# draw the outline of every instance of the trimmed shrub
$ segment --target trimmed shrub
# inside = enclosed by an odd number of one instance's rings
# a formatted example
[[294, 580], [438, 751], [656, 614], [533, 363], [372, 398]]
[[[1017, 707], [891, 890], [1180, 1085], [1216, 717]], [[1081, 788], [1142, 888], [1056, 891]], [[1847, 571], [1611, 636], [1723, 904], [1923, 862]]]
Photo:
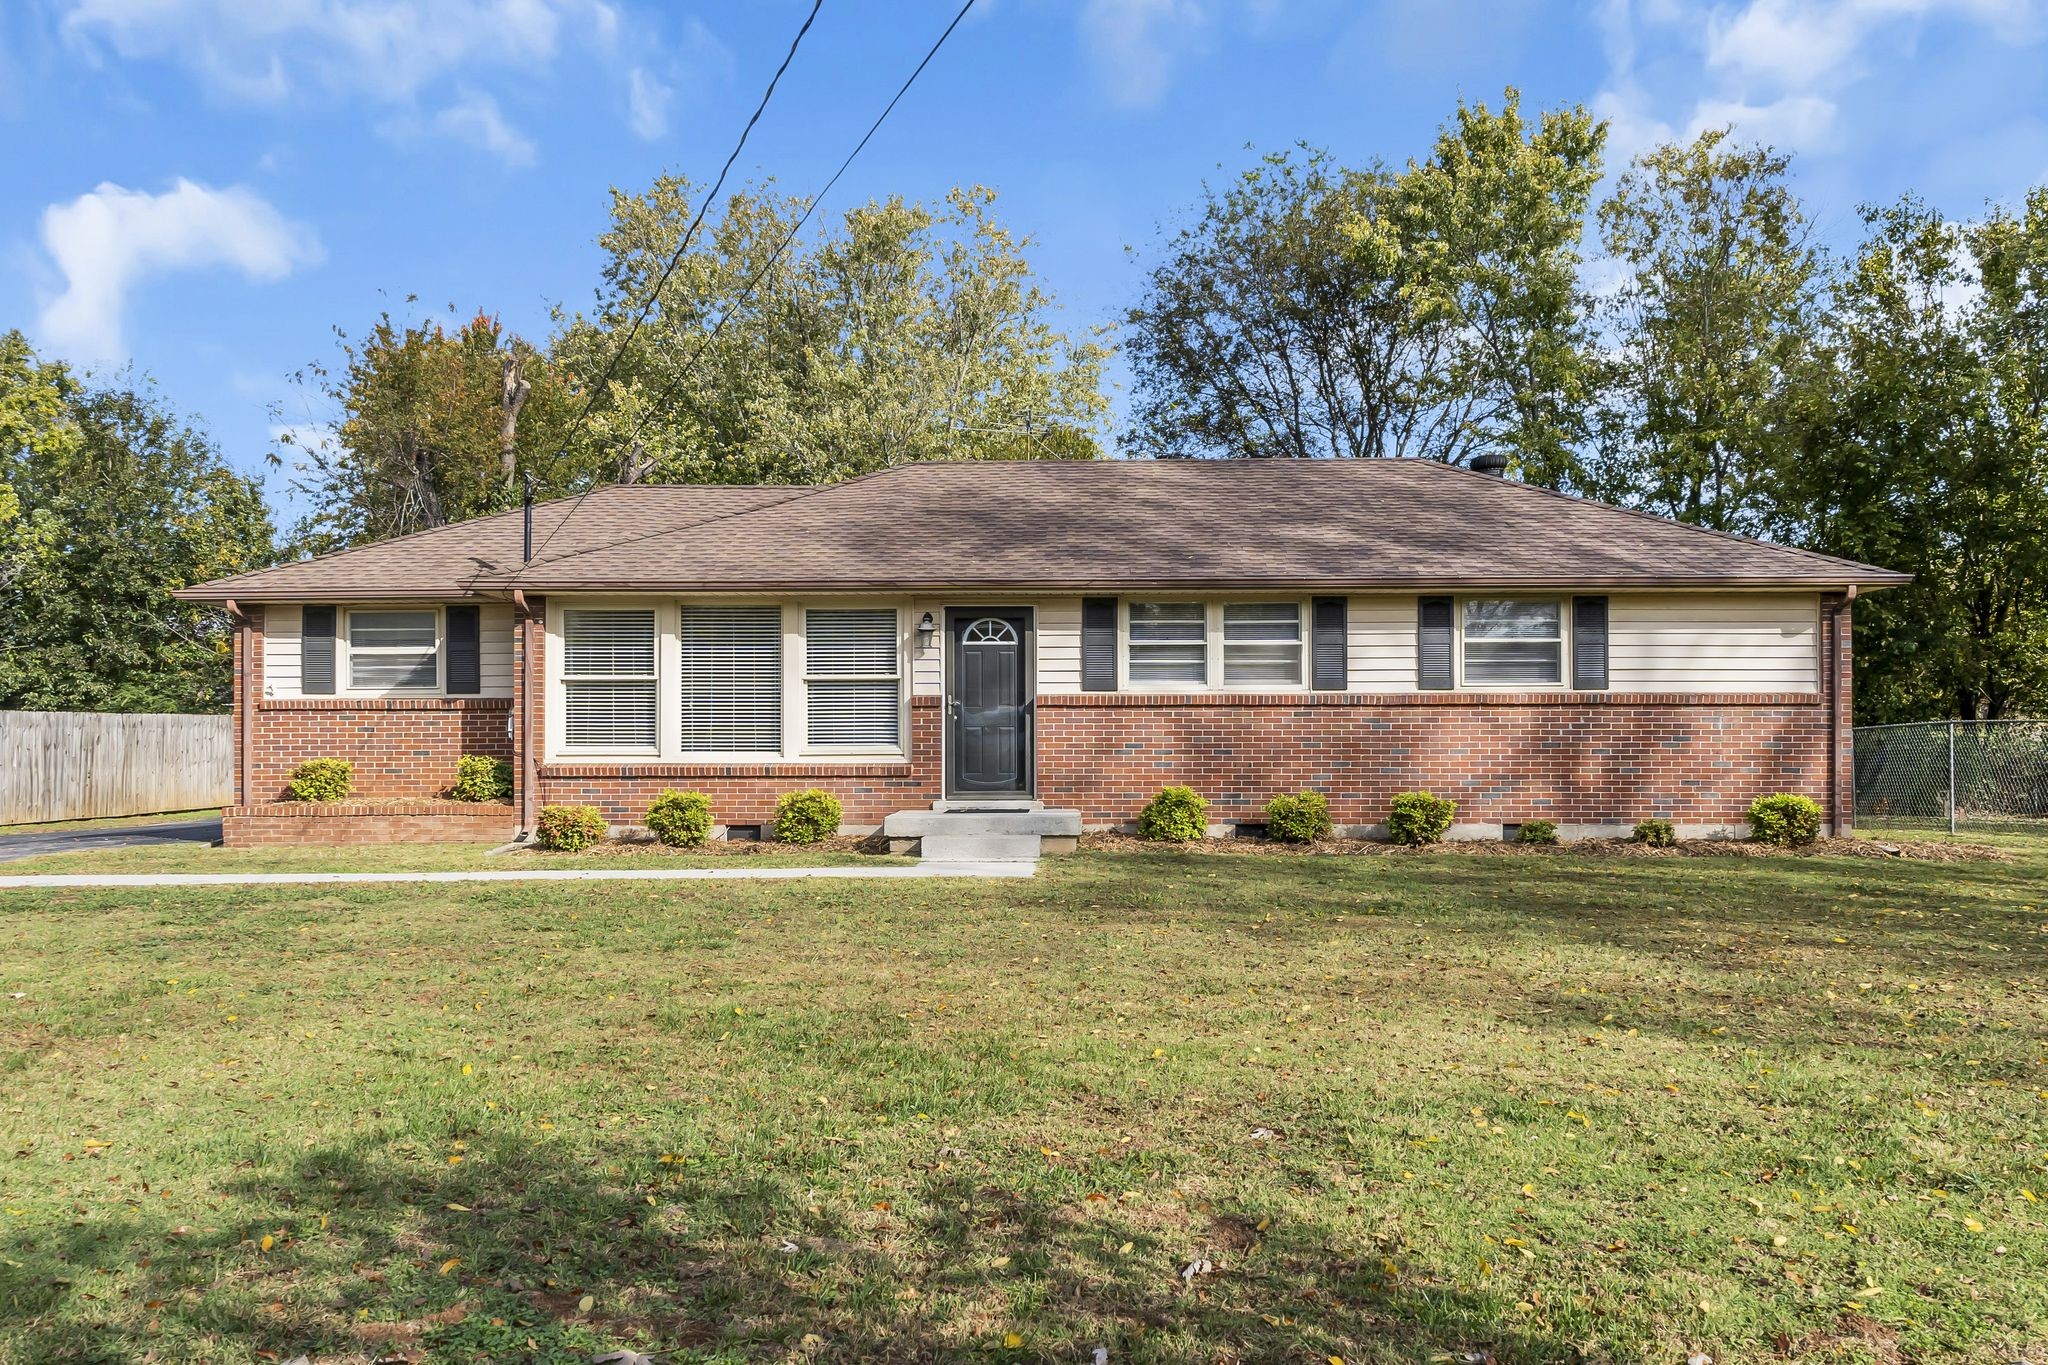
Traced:
[[597, 808], [589, 805], [547, 805], [540, 810], [534, 837], [540, 847], [555, 851], [580, 851], [604, 839], [609, 828]]
[[1327, 800], [1321, 793], [1304, 791], [1297, 794], [1275, 796], [1265, 807], [1269, 837], [1289, 843], [1310, 843], [1330, 835], [1334, 828]]
[[1664, 819], [1652, 818], [1639, 822], [1634, 829], [1633, 840], [1651, 847], [1666, 848], [1675, 846], [1677, 838], [1673, 822]]
[[841, 803], [829, 793], [816, 788], [787, 793], [778, 800], [773, 814], [773, 828], [776, 839], [793, 844], [810, 844], [837, 834], [843, 813]]
[[292, 773], [287, 786], [288, 793], [293, 800], [315, 802], [344, 800], [351, 794], [353, 781], [353, 765], [345, 760], [328, 758], [311, 760], [301, 763]]
[[1440, 841], [1451, 825], [1456, 811], [1456, 803], [1427, 792], [1404, 792], [1393, 797], [1387, 824], [1390, 837], [1396, 842], [1409, 845], [1424, 845]]
[[456, 779], [449, 793], [454, 800], [465, 802], [501, 802], [511, 799], [513, 787], [513, 770], [509, 761], [486, 755], [465, 754], [459, 759]]
[[1517, 842], [1525, 844], [1546, 845], [1555, 845], [1560, 843], [1556, 823], [1545, 819], [1522, 822], [1518, 829]]
[[1184, 786], [1169, 786], [1162, 789], [1141, 811], [1137, 823], [1140, 836], [1149, 840], [1172, 842], [1190, 842], [1203, 838], [1207, 831], [1206, 812], [1209, 803], [1191, 788]]
[[1752, 835], [1756, 840], [1777, 845], [1800, 845], [1812, 843], [1820, 834], [1823, 813], [1818, 803], [1803, 795], [1780, 793], [1757, 797], [1751, 804], [1747, 813]]
[[662, 792], [652, 801], [646, 817], [646, 825], [664, 845], [681, 847], [699, 847], [708, 841], [712, 827], [710, 797], [698, 792], [683, 792], [670, 789]]

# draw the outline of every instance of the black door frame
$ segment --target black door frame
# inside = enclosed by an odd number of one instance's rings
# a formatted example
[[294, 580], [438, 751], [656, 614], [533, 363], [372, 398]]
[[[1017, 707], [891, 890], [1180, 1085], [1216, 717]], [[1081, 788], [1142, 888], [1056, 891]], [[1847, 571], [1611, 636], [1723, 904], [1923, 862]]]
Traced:
[[[1037, 647], [1035, 607], [1028, 604], [994, 604], [945, 607], [942, 643], [943, 702], [942, 751], [942, 791], [947, 799], [999, 801], [1035, 798], [1036, 790], [1036, 685]], [[972, 620], [991, 615], [1021, 619], [1022, 638], [1024, 729], [1023, 753], [1024, 789], [1014, 793], [956, 792], [954, 784], [956, 673], [959, 662], [956, 644], [957, 631]]]

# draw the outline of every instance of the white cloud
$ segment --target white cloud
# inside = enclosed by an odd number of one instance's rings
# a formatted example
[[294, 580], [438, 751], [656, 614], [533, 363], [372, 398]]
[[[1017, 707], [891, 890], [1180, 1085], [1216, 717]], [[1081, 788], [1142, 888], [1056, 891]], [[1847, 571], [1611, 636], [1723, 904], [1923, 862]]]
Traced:
[[1761, 106], [1737, 100], [1703, 99], [1695, 106], [1686, 134], [1690, 139], [1709, 129], [1732, 127], [1739, 141], [1812, 151], [1825, 145], [1831, 137], [1837, 110], [1833, 100], [1813, 95], [1789, 95]]
[[1735, 14], [1716, 13], [1709, 19], [1707, 49], [1708, 65], [1768, 81], [1791, 90], [1809, 90], [1850, 69], [1865, 47], [1883, 31], [1916, 20], [1950, 14], [2015, 34], [2031, 27], [2038, 7], [2034, 0], [1752, 0]]
[[671, 87], [643, 67], [634, 67], [628, 74], [628, 101], [629, 125], [634, 133], [644, 140], [652, 141], [662, 137], [668, 130], [668, 110], [674, 93]]
[[1157, 104], [1167, 89], [1175, 60], [1198, 37], [1210, 17], [1199, 0], [1087, 0], [1079, 19], [1082, 42], [1104, 92], [1114, 104], [1139, 109]]
[[536, 155], [534, 144], [506, 122], [495, 99], [485, 93], [467, 92], [454, 104], [438, 112], [433, 119], [433, 127], [442, 134], [495, 155], [508, 166], [518, 168], [532, 165]]
[[155, 195], [106, 182], [72, 202], [50, 206], [42, 213], [40, 235], [45, 250], [64, 280], [64, 288], [45, 302], [37, 320], [38, 337], [52, 348], [80, 361], [115, 361], [125, 358], [124, 315], [130, 292], [146, 278], [172, 272], [225, 266], [255, 281], [275, 281], [322, 259], [322, 250], [312, 230], [288, 220], [257, 194], [243, 186], [218, 190], [181, 178], [166, 192]]

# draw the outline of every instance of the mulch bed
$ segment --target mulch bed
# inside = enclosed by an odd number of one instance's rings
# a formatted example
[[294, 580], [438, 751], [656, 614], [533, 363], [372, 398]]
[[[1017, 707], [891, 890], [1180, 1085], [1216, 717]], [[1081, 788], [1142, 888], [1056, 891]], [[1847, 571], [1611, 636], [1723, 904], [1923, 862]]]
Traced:
[[1881, 839], [1821, 839], [1810, 845], [1789, 848], [1738, 839], [1684, 840], [1670, 848], [1654, 848], [1625, 838], [1580, 840], [1560, 845], [1533, 845], [1491, 840], [1461, 840], [1413, 848], [1375, 840], [1326, 839], [1307, 846], [1257, 838], [1207, 838], [1181, 845], [1163, 844], [1120, 833], [1085, 833], [1080, 840], [1081, 850], [1119, 853], [1177, 851], [1205, 854], [1253, 856], [1351, 855], [1413, 857], [1448, 856], [1554, 856], [1561, 853], [1639, 858], [1819, 856], [1910, 859], [1940, 862], [2007, 861], [2011, 855], [1991, 846], [1949, 842]]
[[696, 857], [811, 857], [821, 853], [842, 854], [888, 852], [886, 841], [877, 846], [873, 836], [832, 836], [807, 845], [764, 840], [711, 840], [702, 845], [688, 848], [669, 848], [652, 839], [622, 841], [606, 840], [575, 856], [646, 858], [672, 855]]

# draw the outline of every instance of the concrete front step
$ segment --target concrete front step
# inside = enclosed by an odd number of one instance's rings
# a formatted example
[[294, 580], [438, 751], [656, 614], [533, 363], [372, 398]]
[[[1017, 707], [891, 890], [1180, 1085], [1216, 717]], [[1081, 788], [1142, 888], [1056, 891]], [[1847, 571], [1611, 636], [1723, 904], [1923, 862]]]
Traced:
[[890, 838], [920, 838], [936, 835], [1017, 835], [1078, 837], [1081, 832], [1081, 822], [1078, 810], [1038, 809], [1034, 810], [977, 810], [931, 811], [909, 810], [895, 812], [884, 818], [883, 833]]
[[920, 841], [920, 857], [923, 861], [951, 863], [968, 862], [1034, 862], [1041, 854], [1041, 839], [1035, 834], [948, 834], [925, 834]]

